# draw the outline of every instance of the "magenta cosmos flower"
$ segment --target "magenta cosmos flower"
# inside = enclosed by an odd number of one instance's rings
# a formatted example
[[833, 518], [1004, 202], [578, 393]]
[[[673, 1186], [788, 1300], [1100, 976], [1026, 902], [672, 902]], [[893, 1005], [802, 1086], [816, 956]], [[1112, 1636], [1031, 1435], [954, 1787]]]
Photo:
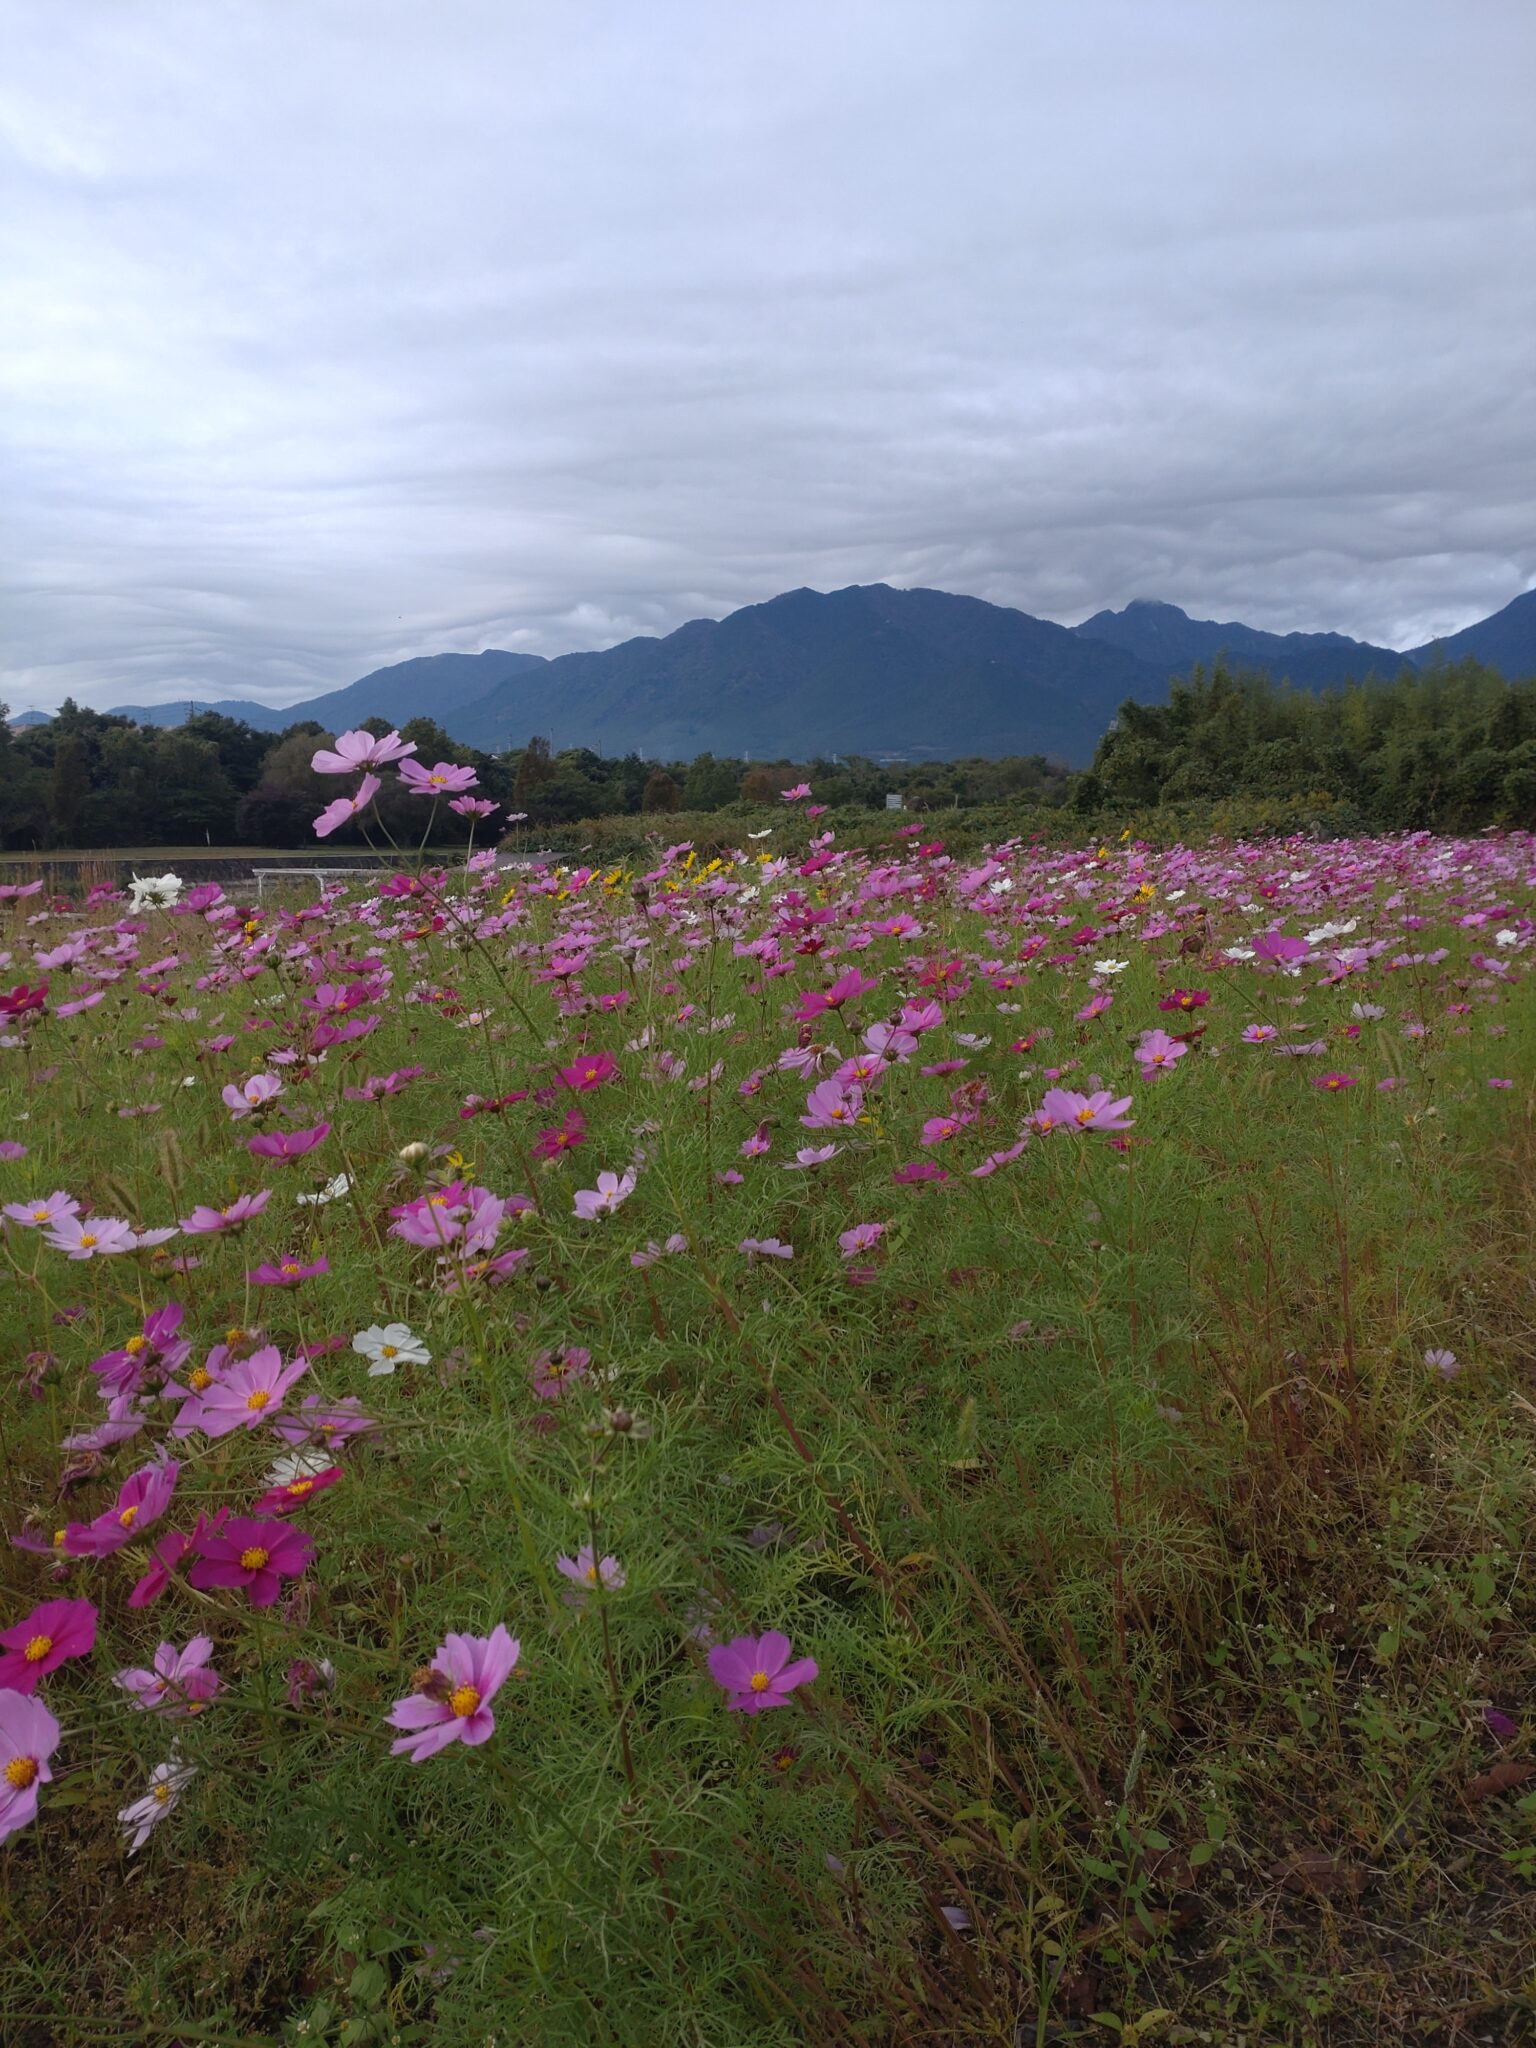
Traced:
[[134, 1706], [176, 1717], [194, 1714], [202, 1710], [221, 1689], [222, 1681], [211, 1665], [213, 1642], [206, 1634], [191, 1638], [183, 1650], [165, 1640], [157, 1647], [151, 1669], [133, 1668], [117, 1671], [112, 1682], [129, 1695]]
[[322, 1256], [307, 1264], [292, 1259], [279, 1262], [265, 1262], [248, 1272], [247, 1279], [251, 1284], [261, 1286], [296, 1287], [306, 1280], [326, 1274], [330, 1271], [328, 1260]]
[[124, 1484], [114, 1505], [88, 1523], [68, 1523], [63, 1549], [71, 1557], [106, 1556], [122, 1548], [163, 1515], [175, 1491], [180, 1467], [176, 1461], [154, 1461], [132, 1475]]
[[1331, 1072], [1313, 1078], [1312, 1085], [1328, 1092], [1340, 1092], [1356, 1086], [1355, 1078], [1341, 1072]]
[[301, 1357], [284, 1366], [278, 1347], [268, 1345], [235, 1364], [201, 1394], [197, 1426], [210, 1438], [219, 1438], [240, 1427], [251, 1428], [274, 1417], [283, 1404], [287, 1392], [308, 1369], [308, 1359]]
[[13, 1690], [0, 1690], [0, 1843], [35, 1819], [39, 1787], [52, 1779], [48, 1761], [60, 1741], [59, 1723], [44, 1705]]
[[792, 1647], [790, 1637], [773, 1630], [759, 1638], [744, 1636], [709, 1650], [707, 1663], [712, 1677], [729, 1695], [726, 1703], [729, 1711], [757, 1713], [786, 1703], [791, 1690], [818, 1677], [818, 1665], [809, 1656], [789, 1663]]
[[324, 1122], [312, 1128], [298, 1131], [265, 1133], [247, 1140], [247, 1148], [254, 1156], [284, 1162], [303, 1156], [315, 1148], [329, 1136], [331, 1128], [330, 1122]]
[[391, 1754], [407, 1754], [414, 1763], [422, 1762], [456, 1740], [475, 1747], [486, 1741], [496, 1726], [489, 1704], [519, 1660], [521, 1643], [499, 1624], [487, 1638], [449, 1633], [434, 1655], [430, 1671], [421, 1688], [397, 1702], [387, 1717], [389, 1726], [408, 1731], [391, 1745]]
[[577, 1092], [589, 1092], [618, 1077], [619, 1071], [613, 1055], [606, 1051], [600, 1051], [557, 1070], [556, 1079], [566, 1087]]
[[189, 1584], [200, 1591], [220, 1587], [244, 1587], [253, 1607], [266, 1607], [277, 1599], [281, 1578], [301, 1576], [315, 1556], [315, 1544], [308, 1534], [276, 1521], [230, 1516], [221, 1528], [206, 1527], [193, 1539], [198, 1558], [187, 1574]]
[[96, 1639], [97, 1609], [91, 1601], [66, 1599], [41, 1603], [23, 1621], [0, 1633], [0, 1686], [21, 1694], [32, 1694], [40, 1681], [66, 1659], [90, 1653]]
[[407, 758], [416, 752], [416, 743], [403, 741], [397, 731], [392, 730], [381, 738], [363, 730], [352, 730], [337, 736], [334, 749], [320, 748], [312, 755], [311, 766], [315, 773], [333, 775], [350, 774], [384, 766]]

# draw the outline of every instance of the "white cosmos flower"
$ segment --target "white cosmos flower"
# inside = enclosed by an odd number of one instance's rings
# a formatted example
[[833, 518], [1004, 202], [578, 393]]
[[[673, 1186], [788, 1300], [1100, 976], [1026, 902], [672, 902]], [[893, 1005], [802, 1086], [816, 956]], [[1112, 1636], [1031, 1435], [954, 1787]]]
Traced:
[[174, 1747], [168, 1762], [156, 1766], [150, 1777], [148, 1790], [144, 1796], [119, 1810], [118, 1819], [129, 1839], [128, 1853], [133, 1854], [143, 1847], [156, 1826], [174, 1810], [182, 1791], [196, 1773], [196, 1767], [181, 1763], [179, 1752]]
[[317, 1477], [329, 1469], [334, 1460], [322, 1452], [312, 1449], [301, 1449], [276, 1458], [267, 1475], [268, 1488], [289, 1486], [300, 1480]]
[[330, 1180], [322, 1190], [298, 1194], [295, 1198], [298, 1204], [310, 1206], [324, 1205], [350, 1194], [352, 1184], [349, 1176], [343, 1173]]
[[1126, 971], [1129, 965], [1129, 961], [1110, 959], [1104, 959], [1093, 962], [1093, 969], [1096, 974], [1114, 976]]
[[369, 1376], [385, 1376], [393, 1373], [402, 1362], [423, 1365], [431, 1363], [431, 1355], [423, 1343], [401, 1322], [384, 1326], [371, 1326], [355, 1335], [352, 1348], [369, 1360]]
[[150, 907], [170, 907], [179, 900], [183, 887], [182, 879], [172, 872], [159, 877], [131, 877], [129, 910], [136, 913]]

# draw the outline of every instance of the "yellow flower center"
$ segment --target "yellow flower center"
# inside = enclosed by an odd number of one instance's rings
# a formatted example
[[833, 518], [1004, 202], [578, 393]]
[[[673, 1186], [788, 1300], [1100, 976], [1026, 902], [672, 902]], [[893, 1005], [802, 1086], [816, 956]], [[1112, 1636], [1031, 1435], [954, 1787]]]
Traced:
[[34, 1221], [40, 1223], [50, 1221], [51, 1217], [49, 1209], [45, 1206], [39, 1206], [33, 1209], [32, 1216]]
[[39, 1635], [30, 1639], [26, 1645], [23, 1653], [25, 1662], [36, 1663], [45, 1658], [53, 1647], [54, 1639], [46, 1635]]
[[98, 1235], [90, 1233], [83, 1233], [78, 1241], [82, 1248], [94, 1248], [99, 1242]]
[[599, 1569], [595, 1564], [588, 1567], [585, 1574], [586, 1580], [590, 1583], [597, 1583], [599, 1579]]
[[257, 1546], [244, 1549], [240, 1556], [239, 1562], [242, 1569], [254, 1572], [263, 1570], [269, 1563], [270, 1554], [267, 1549]]
[[118, 1517], [120, 1525], [125, 1528], [131, 1528], [139, 1515], [140, 1509], [138, 1505], [131, 1505], [121, 1511]]
[[1091, 1122], [1095, 1112], [1086, 1107], [1077, 1111], [1075, 1119], [1079, 1124], [1085, 1126]]
[[757, 1694], [767, 1690], [771, 1682], [769, 1675], [765, 1672], [760, 1670], [753, 1673], [750, 1680], [750, 1689]]
[[62, 1528], [55, 1531], [53, 1539], [53, 1545], [56, 1549], [62, 1547], [67, 1537], [67, 1529]]
[[447, 1703], [456, 1717], [467, 1718], [475, 1713], [480, 1703], [481, 1695], [474, 1686], [466, 1684], [455, 1690], [450, 1696]]
[[5, 1767], [4, 1776], [6, 1783], [14, 1790], [23, 1791], [30, 1787], [37, 1778], [39, 1767], [37, 1760], [28, 1756], [17, 1756], [10, 1760]]
[[272, 1398], [269, 1390], [258, 1388], [249, 1394], [246, 1404], [248, 1411], [259, 1412], [267, 1406]]
[[380, 1348], [380, 1356], [387, 1359], [399, 1356], [398, 1347], [390, 1344], [382, 1344]]
[[172, 1796], [172, 1785], [167, 1781], [162, 1781], [154, 1786], [151, 1796], [157, 1804], [164, 1805], [169, 1802]]
[[231, 1347], [236, 1347], [245, 1341], [246, 1333], [241, 1326], [232, 1326], [225, 1331], [225, 1343]]
[[150, 1341], [142, 1335], [134, 1335], [127, 1340], [123, 1348], [129, 1354], [135, 1356], [147, 1349]]
[[198, 1366], [189, 1374], [189, 1379], [192, 1389], [196, 1392], [200, 1392], [207, 1388], [212, 1382], [212, 1376], [204, 1366]]
[[314, 1483], [313, 1479], [304, 1478], [289, 1483], [285, 1490], [290, 1497], [303, 1499], [313, 1488]]
[[282, 1262], [279, 1270], [286, 1276], [297, 1275], [301, 1270], [300, 1263], [292, 1261]]

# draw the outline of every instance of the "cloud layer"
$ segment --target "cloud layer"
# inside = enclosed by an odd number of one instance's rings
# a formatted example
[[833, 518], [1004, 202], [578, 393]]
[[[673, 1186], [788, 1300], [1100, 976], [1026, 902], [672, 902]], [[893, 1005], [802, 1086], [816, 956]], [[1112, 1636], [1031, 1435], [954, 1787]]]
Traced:
[[0, 82], [0, 695], [16, 707], [242, 694], [281, 704], [417, 652], [502, 646], [550, 654], [671, 627], [801, 584], [932, 583], [1068, 621], [1142, 594], [1278, 630], [1329, 627], [1403, 647], [1484, 616], [1536, 581], [1536, 389], [1528, 365], [1536, 317], [1536, 144], [1527, 109], [1536, 27], [1529, 1], [1295, 0], [1279, 11], [1189, 0], [1029, 9], [1007, 0], [900, 0], [520, 8], [468, 0], [252, 0], [192, 9], [175, 0], [0, 6], [8, 62]]

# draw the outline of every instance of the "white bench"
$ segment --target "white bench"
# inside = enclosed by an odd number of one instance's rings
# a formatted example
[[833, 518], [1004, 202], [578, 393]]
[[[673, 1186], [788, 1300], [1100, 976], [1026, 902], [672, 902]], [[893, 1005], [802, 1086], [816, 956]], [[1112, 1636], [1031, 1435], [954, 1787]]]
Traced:
[[267, 882], [279, 882], [299, 877], [312, 879], [323, 888], [327, 880], [334, 880], [369, 874], [372, 870], [356, 866], [342, 867], [309, 866], [290, 864], [279, 867], [253, 867], [252, 872], [258, 901], [262, 900]]

